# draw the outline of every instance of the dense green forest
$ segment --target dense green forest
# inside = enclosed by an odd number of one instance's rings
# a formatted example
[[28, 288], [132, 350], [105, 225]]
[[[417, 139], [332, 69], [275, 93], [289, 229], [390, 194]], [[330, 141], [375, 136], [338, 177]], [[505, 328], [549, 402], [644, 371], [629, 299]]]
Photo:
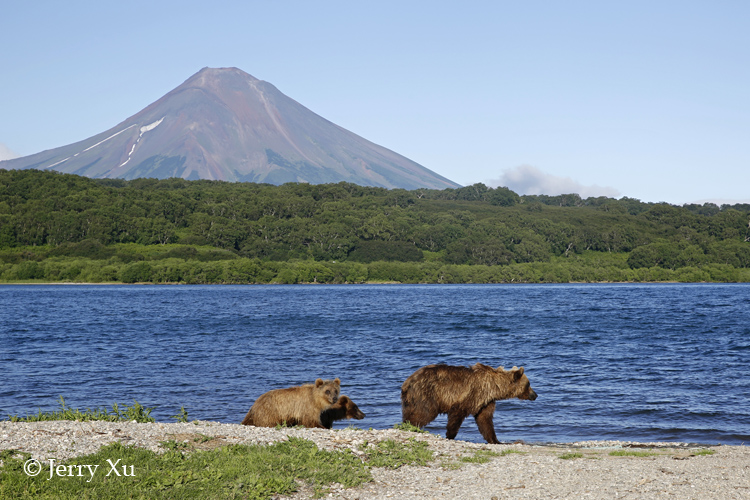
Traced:
[[460, 283], [644, 281], [750, 281], [750, 205], [717, 206], [713, 204], [676, 206], [663, 203], [645, 203], [629, 198], [582, 198], [574, 194], [555, 196], [520, 196], [506, 188], [493, 189], [481, 184], [448, 190], [391, 190], [344, 183], [315, 185], [290, 183], [282, 185], [165, 179], [94, 179], [39, 170], [0, 170], [0, 281], [143, 282], [168, 283], [359, 283], [363, 282]]

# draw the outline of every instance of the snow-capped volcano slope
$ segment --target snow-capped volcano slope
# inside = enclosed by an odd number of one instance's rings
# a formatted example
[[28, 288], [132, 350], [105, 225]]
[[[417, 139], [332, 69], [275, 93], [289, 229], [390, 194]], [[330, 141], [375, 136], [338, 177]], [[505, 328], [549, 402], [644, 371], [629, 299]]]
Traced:
[[326, 120], [280, 92], [272, 85], [235, 68], [204, 68], [160, 99], [113, 128], [86, 140], [26, 157], [0, 162], [0, 168], [26, 168], [49, 169], [97, 178], [180, 177], [188, 179], [206, 179], [263, 182], [277, 184], [288, 182], [324, 183], [345, 181], [363, 185], [411, 189], [422, 187], [441, 189], [459, 185], [392, 151], [364, 139]]

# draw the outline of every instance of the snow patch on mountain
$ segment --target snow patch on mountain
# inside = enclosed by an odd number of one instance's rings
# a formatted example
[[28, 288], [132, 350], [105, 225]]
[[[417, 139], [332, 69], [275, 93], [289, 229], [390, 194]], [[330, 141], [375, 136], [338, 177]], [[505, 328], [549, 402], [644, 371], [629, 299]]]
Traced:
[[142, 126], [139, 130], [139, 135], [137, 139], [133, 145], [129, 153], [127, 159], [123, 163], [118, 166], [122, 167], [129, 162], [137, 144], [139, 143], [145, 132], [150, 131], [154, 129], [160, 124], [161, 124], [165, 117], [162, 118], [146, 126]]
[[137, 125], [134, 124], [118, 132], [87, 148], [75, 154], [57, 162], [46, 167], [42, 167], [45, 169], [49, 169], [63, 163], [73, 157], [75, 157], [82, 153], [86, 152], [96, 147], [113, 138], [131, 128]]
[[157, 121], [145, 126], [140, 127], [140, 133], [139, 138], [142, 137], [145, 132], [152, 130], [158, 126], [160, 124], [161, 124], [165, 117], [163, 117]]
[[82, 151], [84, 152], [88, 151], [115, 137], [120, 134], [133, 127], [137, 125], [134, 124], [112, 135], [88, 148]]

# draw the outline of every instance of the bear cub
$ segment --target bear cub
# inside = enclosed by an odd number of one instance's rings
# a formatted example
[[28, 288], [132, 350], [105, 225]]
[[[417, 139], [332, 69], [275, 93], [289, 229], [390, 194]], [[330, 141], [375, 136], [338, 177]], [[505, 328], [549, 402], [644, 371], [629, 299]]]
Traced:
[[480, 432], [489, 444], [499, 444], [494, 427], [493, 417], [496, 400], [516, 398], [524, 400], [535, 400], [537, 396], [522, 368], [513, 367], [509, 372], [501, 367], [496, 368], [479, 363], [470, 367], [440, 364], [430, 365], [421, 368], [408, 377], [402, 385], [401, 396], [403, 421], [422, 428], [435, 419], [438, 414], [448, 414], [446, 438], [454, 439], [464, 419], [470, 415], [474, 416]]
[[263, 427], [274, 427], [285, 423], [290, 426], [301, 425], [307, 427], [322, 427], [321, 420], [321, 412], [337, 402], [340, 394], [340, 380], [337, 378], [333, 380], [325, 380], [318, 378], [315, 383], [268, 391], [260, 396], [254, 403], [243, 420], [241, 424]]
[[363, 419], [366, 416], [350, 398], [345, 395], [341, 395], [336, 403], [321, 412], [320, 419], [322, 426], [327, 429], [331, 429], [334, 421], [353, 418], [359, 420]]

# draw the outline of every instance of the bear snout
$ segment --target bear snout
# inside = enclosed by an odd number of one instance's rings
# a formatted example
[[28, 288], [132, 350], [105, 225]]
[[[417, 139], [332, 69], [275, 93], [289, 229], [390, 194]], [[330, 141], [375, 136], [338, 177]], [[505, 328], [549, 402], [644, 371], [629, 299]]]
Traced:
[[533, 401], [537, 399], [537, 394], [533, 389], [529, 389], [529, 391], [528, 400]]

